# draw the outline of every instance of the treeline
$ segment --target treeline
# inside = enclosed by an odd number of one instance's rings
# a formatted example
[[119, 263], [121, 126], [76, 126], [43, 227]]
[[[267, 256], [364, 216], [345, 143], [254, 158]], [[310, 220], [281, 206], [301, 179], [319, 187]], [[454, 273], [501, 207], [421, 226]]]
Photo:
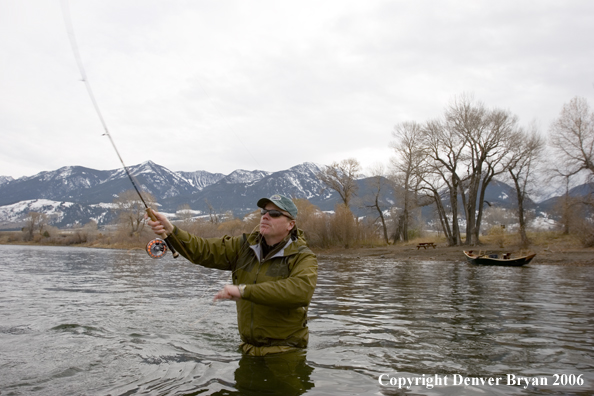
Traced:
[[[585, 176], [594, 181], [594, 114], [585, 99], [576, 97], [564, 106], [558, 118], [552, 123], [546, 137], [535, 125], [521, 126], [516, 115], [504, 109], [489, 108], [469, 95], [459, 95], [448, 104], [440, 117], [420, 122], [412, 121], [398, 124], [393, 131], [395, 156], [393, 161], [394, 177], [401, 188], [400, 204], [403, 221], [403, 238], [407, 237], [406, 227], [411, 210], [430, 203], [435, 205], [441, 227], [449, 245], [478, 244], [486, 207], [485, 194], [488, 185], [496, 178], [510, 183], [516, 191], [518, 235], [522, 246], [527, 247], [530, 243], [527, 233], [527, 214], [525, 208], [527, 198], [538, 183], [559, 183], [562, 179], [567, 187], [560, 214], [564, 232], [569, 233], [571, 229], [582, 237], [585, 245], [594, 246], [594, 226], [592, 216], [594, 201], [591, 195], [578, 200], [569, 197], [569, 186], [572, 180]], [[465, 219], [465, 228], [460, 227], [461, 219]]]
[[[76, 245], [118, 248], [141, 248], [155, 236], [146, 225], [144, 221], [144, 207], [135, 201], [131, 201], [127, 211], [121, 210], [118, 223], [99, 231], [96, 222], [92, 221], [81, 227], [66, 230], [62, 230], [47, 224], [47, 217], [42, 213], [31, 212], [27, 220], [27, 225], [19, 232], [6, 233], [0, 237], [0, 243], [32, 243], [50, 245]], [[316, 248], [329, 248], [336, 247], [347, 248], [363, 246], [376, 246], [384, 244], [377, 231], [377, 224], [369, 218], [358, 219], [343, 205], [337, 205], [334, 213], [325, 213], [305, 199], [294, 199], [299, 210], [298, 227], [303, 230], [310, 246]], [[260, 219], [259, 209], [239, 219], [230, 213], [196, 217], [187, 215], [187, 209], [181, 209], [177, 214], [173, 223], [182, 229], [204, 238], [219, 237], [226, 235], [237, 236], [257, 230]]]
[[[453, 98], [440, 117], [424, 121], [407, 121], [395, 125], [391, 146], [395, 153], [387, 172], [379, 165], [371, 179], [371, 196], [355, 198], [357, 194], [356, 178], [360, 169], [357, 159], [349, 159], [329, 165], [318, 176], [328, 187], [339, 194], [343, 202], [343, 210], [347, 212], [354, 202], [375, 212], [376, 232], [386, 243], [404, 241], [422, 233], [425, 222], [420, 217], [421, 208], [431, 205], [434, 209], [435, 229], [442, 234], [450, 246], [480, 244], [481, 232], [490, 232], [481, 225], [490, 217], [490, 228], [494, 227], [494, 220], [507, 216], [484, 199], [487, 188], [496, 178], [515, 187], [515, 218], [498, 224], [513, 224], [521, 247], [527, 248], [531, 242], [528, 236], [528, 222], [535, 214], [525, 208], [528, 197], [539, 187], [538, 183], [563, 185], [567, 188], [555, 215], [563, 234], [573, 233], [586, 246], [594, 246], [594, 197], [590, 195], [578, 198], [569, 196], [569, 186], [579, 178], [594, 181], [594, 113], [585, 99], [576, 97], [563, 106], [559, 116], [551, 125], [546, 136], [533, 124], [522, 127], [517, 117], [507, 110], [490, 108], [470, 95], [463, 94]], [[380, 200], [381, 193], [387, 188], [387, 183], [395, 192], [394, 206]]]
[[[585, 99], [576, 97], [563, 106], [559, 116], [548, 129], [548, 136], [534, 125], [522, 126], [517, 117], [507, 110], [490, 108], [468, 95], [458, 95], [446, 106], [441, 116], [430, 120], [401, 122], [394, 127], [392, 146], [395, 155], [388, 167], [378, 166], [369, 180], [371, 195], [358, 197], [357, 181], [362, 168], [356, 159], [348, 159], [328, 165], [316, 176], [330, 189], [338, 193], [341, 199], [333, 213], [323, 212], [304, 198], [294, 200], [299, 209], [298, 226], [305, 231], [310, 246], [325, 248], [367, 246], [403, 242], [424, 235], [426, 220], [421, 217], [421, 208], [431, 205], [434, 209], [434, 228], [449, 246], [479, 244], [483, 222], [494, 224], [516, 223], [517, 240], [522, 247], [529, 247], [528, 224], [531, 214], [524, 205], [538, 183], [563, 184], [567, 187], [557, 215], [561, 233], [577, 235], [585, 246], [594, 246], [593, 197], [573, 198], [569, 196], [569, 187], [576, 178], [585, 176], [594, 180], [594, 113]], [[67, 232], [48, 227], [46, 216], [32, 211], [21, 234], [15, 234], [10, 238], [43, 243], [115, 246], [144, 244], [154, 236], [145, 227], [143, 205], [133, 190], [121, 194], [114, 202], [119, 221], [111, 228], [100, 232], [94, 222]], [[176, 225], [202, 237], [233, 236], [256, 229], [260, 216], [256, 211], [239, 220], [232, 213], [218, 214], [213, 211], [199, 217], [186, 205], [178, 208]], [[486, 187], [497, 178], [515, 187], [517, 209], [513, 215], [515, 219], [501, 219], [511, 214], [490, 206], [485, 200]], [[361, 218], [354, 216], [351, 207], [367, 208], [369, 215]], [[380, 198], [389, 187], [395, 192], [391, 204]], [[156, 200], [146, 193], [145, 200], [151, 206]]]

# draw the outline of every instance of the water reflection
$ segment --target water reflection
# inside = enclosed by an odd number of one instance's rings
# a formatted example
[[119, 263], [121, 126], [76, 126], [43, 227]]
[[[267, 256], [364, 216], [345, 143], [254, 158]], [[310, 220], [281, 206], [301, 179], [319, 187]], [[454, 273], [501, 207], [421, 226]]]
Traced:
[[235, 390], [223, 390], [215, 392], [211, 395], [282, 395], [287, 396], [302, 395], [315, 386], [311, 378], [313, 368], [307, 364], [305, 351], [299, 351], [261, 357], [245, 355], [240, 359], [238, 368], [234, 372]]
[[[383, 373], [462, 374], [466, 376], [503, 375], [509, 373], [552, 375], [559, 371], [576, 373], [587, 366], [584, 376], [592, 379], [593, 358], [584, 351], [593, 348], [593, 340], [585, 335], [594, 330], [592, 318], [594, 313], [593, 273], [591, 269], [545, 266], [531, 266], [523, 268], [477, 267], [465, 263], [403, 262], [369, 259], [323, 263], [324, 270], [319, 295], [314, 296], [312, 338], [317, 340], [310, 355], [310, 360], [327, 365], [330, 361], [354, 369], [376, 379]], [[497, 389], [487, 388], [487, 392]]]

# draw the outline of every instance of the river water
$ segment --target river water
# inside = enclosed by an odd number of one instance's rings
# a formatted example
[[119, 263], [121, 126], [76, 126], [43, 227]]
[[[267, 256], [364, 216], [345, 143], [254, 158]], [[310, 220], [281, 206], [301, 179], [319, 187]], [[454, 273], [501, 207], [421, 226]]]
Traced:
[[229, 274], [196, 266], [182, 259], [151, 260], [144, 252], [77, 248], [0, 246], [0, 395], [284, 395], [537, 395], [594, 395], [594, 267], [538, 265], [538, 257], [528, 267], [478, 267], [465, 263], [462, 256], [457, 263], [436, 261], [416, 262], [381, 258], [321, 259], [319, 263], [319, 282], [310, 310], [310, 347], [303, 353], [264, 358], [241, 357], [233, 302], [212, 303], [212, 295], [229, 280]]

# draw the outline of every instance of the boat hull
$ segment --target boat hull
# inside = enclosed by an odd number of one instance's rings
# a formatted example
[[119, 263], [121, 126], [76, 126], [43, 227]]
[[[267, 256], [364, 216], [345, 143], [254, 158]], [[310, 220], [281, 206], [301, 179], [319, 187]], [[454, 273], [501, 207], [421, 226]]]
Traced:
[[475, 265], [507, 266], [522, 266], [528, 264], [536, 256], [533, 254], [521, 257], [505, 259], [503, 258], [496, 258], [490, 257], [486, 255], [474, 255], [466, 251], [463, 251], [466, 257], [468, 262]]

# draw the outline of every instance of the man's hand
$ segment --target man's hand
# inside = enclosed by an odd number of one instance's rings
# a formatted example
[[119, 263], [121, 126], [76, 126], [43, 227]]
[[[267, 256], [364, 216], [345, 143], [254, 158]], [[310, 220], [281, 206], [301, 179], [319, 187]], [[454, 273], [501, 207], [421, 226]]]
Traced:
[[239, 289], [239, 287], [235, 285], [225, 285], [225, 287], [216, 294], [214, 298], [214, 301], [221, 300], [228, 300], [237, 301], [241, 299], [241, 295]]
[[167, 236], [173, 233], [174, 227], [164, 215], [160, 213], [153, 210], [153, 212], [157, 220], [152, 221], [145, 212], [145, 219], [147, 220], [147, 224], [151, 227], [152, 231], [163, 238], [167, 238]]

